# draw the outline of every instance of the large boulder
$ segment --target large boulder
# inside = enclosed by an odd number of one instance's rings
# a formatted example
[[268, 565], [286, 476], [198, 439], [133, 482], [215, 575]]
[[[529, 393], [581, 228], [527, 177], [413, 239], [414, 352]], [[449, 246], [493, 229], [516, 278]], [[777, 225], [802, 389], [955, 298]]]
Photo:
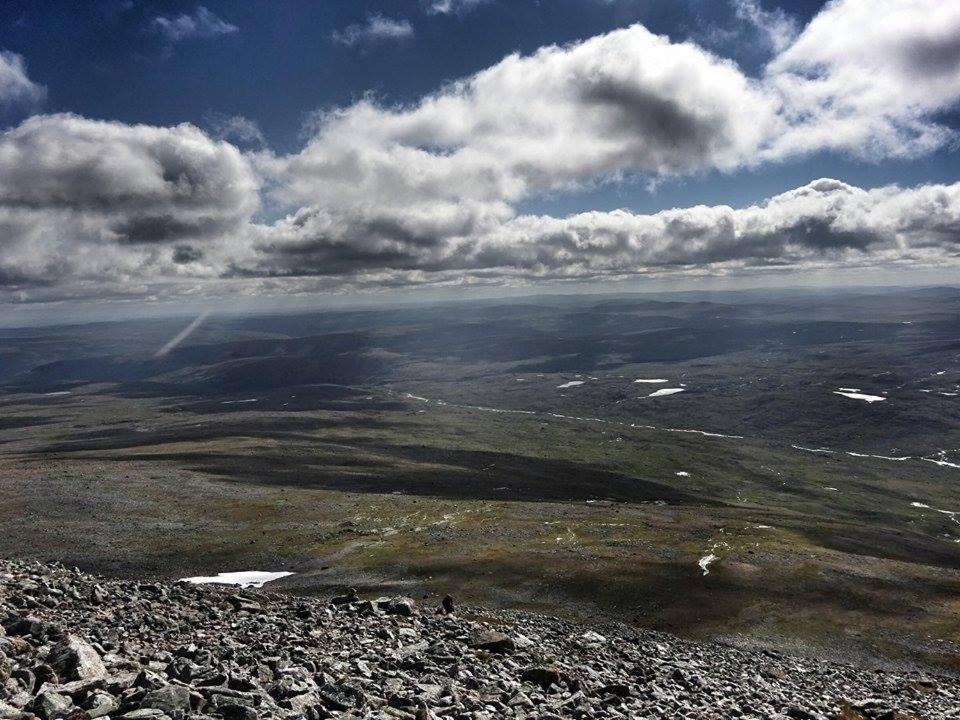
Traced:
[[107, 716], [119, 709], [120, 705], [119, 701], [112, 695], [106, 692], [99, 691], [91, 693], [82, 704], [82, 708], [86, 711], [91, 719]]
[[99, 655], [93, 647], [76, 636], [70, 635], [63, 640], [55, 644], [51, 649], [47, 658], [47, 662], [57, 674], [61, 680], [86, 680], [104, 678], [107, 674], [106, 669]]
[[178, 710], [189, 712], [191, 708], [190, 703], [190, 692], [187, 687], [176, 685], [166, 685], [166, 686], [147, 692], [140, 704], [142, 708], [152, 708], [160, 710], [169, 715]]
[[31, 705], [32, 711], [43, 720], [54, 720], [66, 716], [73, 708], [73, 702], [68, 696], [54, 692], [49, 691], [40, 693], [34, 700]]

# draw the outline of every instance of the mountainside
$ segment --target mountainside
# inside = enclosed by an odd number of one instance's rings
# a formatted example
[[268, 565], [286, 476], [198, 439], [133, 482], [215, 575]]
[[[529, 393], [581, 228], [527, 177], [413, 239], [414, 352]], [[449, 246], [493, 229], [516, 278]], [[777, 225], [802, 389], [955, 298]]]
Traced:
[[127, 720], [161, 720], [208, 716], [242, 720], [264, 717], [424, 719], [565, 718], [768, 718], [864, 720], [960, 717], [960, 686], [954, 678], [809, 660], [768, 651], [746, 651], [729, 646], [683, 641], [667, 635], [608, 625], [591, 628], [540, 615], [454, 607], [452, 599], [419, 605], [410, 598], [363, 599], [349, 593], [329, 601], [220, 586], [107, 580], [55, 565], [0, 560], [0, 718], [123, 718]]

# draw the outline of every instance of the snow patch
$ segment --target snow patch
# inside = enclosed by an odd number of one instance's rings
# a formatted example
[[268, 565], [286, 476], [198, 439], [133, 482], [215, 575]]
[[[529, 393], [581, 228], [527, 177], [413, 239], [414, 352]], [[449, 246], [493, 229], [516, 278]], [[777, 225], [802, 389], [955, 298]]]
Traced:
[[259, 588], [268, 582], [292, 575], [292, 572], [284, 571], [239, 571], [219, 573], [215, 576], [201, 576], [181, 578], [180, 581], [196, 584], [213, 584], [236, 585], [244, 588], [249, 587]]
[[713, 553], [709, 553], [701, 558], [698, 562], [698, 566], [702, 569], [704, 577], [709, 574], [709, 566], [719, 558], [715, 555]]
[[671, 395], [679, 393], [684, 392], [684, 388], [664, 388], [656, 390], [647, 397], [658, 397]]
[[875, 395], [865, 394], [857, 392], [847, 392], [839, 390], [833, 393], [853, 399], [860, 400], [870, 403], [887, 400], [884, 397]]

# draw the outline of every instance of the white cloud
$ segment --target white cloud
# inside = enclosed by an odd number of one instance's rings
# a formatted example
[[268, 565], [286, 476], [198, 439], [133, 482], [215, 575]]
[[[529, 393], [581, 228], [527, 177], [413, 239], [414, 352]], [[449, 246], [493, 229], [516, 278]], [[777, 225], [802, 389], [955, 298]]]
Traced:
[[692, 44], [674, 44], [638, 25], [567, 46], [546, 47], [529, 56], [511, 55], [495, 65], [448, 87], [408, 108], [384, 108], [367, 99], [323, 117], [312, 140], [300, 154], [279, 160], [276, 168], [288, 188], [288, 197], [308, 202], [322, 196], [338, 202], [357, 196], [377, 202], [403, 203], [436, 197], [510, 202], [536, 189], [556, 189], [620, 172], [677, 173], [713, 167], [732, 169], [748, 162], [777, 123], [776, 104], [731, 63], [715, 57]]
[[874, 158], [920, 156], [955, 139], [956, 133], [936, 121], [935, 114], [960, 102], [960, 3], [937, 0], [844, 0], [829, 3], [767, 68], [767, 84], [783, 97], [787, 130], [772, 141], [768, 156], [777, 157], [823, 149], [836, 149]]
[[42, 103], [46, 97], [46, 88], [30, 80], [27, 74], [26, 67], [23, 57], [16, 53], [0, 50], [0, 109], [12, 107], [30, 107]]
[[190, 124], [166, 128], [98, 121], [63, 114], [32, 117], [0, 136], [0, 285], [44, 284], [91, 279], [112, 281], [126, 277], [157, 278], [184, 274], [215, 275], [222, 271], [225, 257], [243, 256], [243, 247], [237, 244], [258, 205], [259, 182], [242, 153], [228, 143], [214, 141]]
[[332, 33], [333, 42], [346, 46], [352, 46], [360, 44], [372, 44], [390, 40], [402, 40], [411, 38], [414, 34], [414, 30], [410, 22], [405, 19], [398, 20], [386, 17], [380, 14], [370, 14], [364, 23], [353, 24]]
[[261, 228], [260, 257], [247, 270], [250, 274], [363, 276], [370, 273], [403, 272], [423, 282], [452, 271], [463, 276], [596, 279], [660, 273], [723, 272], [753, 268], [861, 265], [867, 266], [891, 262], [952, 262], [960, 247], [960, 185], [926, 185], [904, 190], [894, 185], [866, 191], [832, 179], [823, 179], [746, 208], [696, 206], [643, 215], [623, 211], [582, 213], [565, 218], [527, 215], [497, 220], [455, 205], [405, 212], [370, 206], [363, 215], [326, 210], [302, 211], [270, 228]]
[[490, 1], [491, 0], [428, 0], [427, 11], [432, 14], [462, 14], [470, 11]]
[[262, 132], [256, 121], [241, 115], [228, 115], [220, 113], [209, 113], [205, 118], [205, 124], [209, 127], [216, 138], [231, 141], [240, 145], [247, 145], [262, 146], [266, 143]]
[[798, 33], [799, 29], [796, 19], [780, 8], [769, 10], [763, 9], [759, 0], [731, 0], [736, 17], [754, 27], [773, 51], [780, 52], [790, 45]]
[[239, 27], [224, 20], [202, 5], [196, 8], [192, 14], [184, 13], [174, 17], [158, 16], [151, 21], [150, 28], [161, 35], [170, 43], [174, 43], [189, 39], [205, 39], [238, 32]]
[[[0, 284], [18, 293], [76, 293], [99, 283], [112, 292], [196, 292], [200, 280], [220, 289], [236, 278], [247, 278], [245, 288], [366, 286], [577, 278], [602, 279], [651, 274], [728, 273], [827, 266], [956, 264], [960, 230], [960, 184], [865, 190], [834, 180], [820, 180], [748, 208], [694, 206], [641, 215], [619, 210], [556, 217], [522, 214], [518, 209], [530, 196], [638, 175], [652, 180], [716, 169], [725, 171], [829, 150], [880, 158], [922, 155], [956, 138], [936, 117], [960, 102], [960, 7], [931, 0], [842, 0], [831, 3], [790, 43], [778, 17], [745, 0], [741, 10], [759, 27], [768, 27], [771, 47], [780, 47], [759, 79], [692, 43], [676, 43], [636, 25], [572, 44], [514, 55], [406, 106], [385, 106], [370, 98], [319, 115], [302, 151], [280, 156], [263, 149], [245, 154], [189, 125], [161, 128], [92, 121], [70, 115], [36, 116], [0, 135]], [[402, 22], [372, 16], [366, 24], [342, 31], [341, 43], [403, 36]], [[221, 117], [215, 135], [259, 143], [259, 129], [244, 118]], [[255, 220], [262, 193], [280, 220], [270, 224]]]

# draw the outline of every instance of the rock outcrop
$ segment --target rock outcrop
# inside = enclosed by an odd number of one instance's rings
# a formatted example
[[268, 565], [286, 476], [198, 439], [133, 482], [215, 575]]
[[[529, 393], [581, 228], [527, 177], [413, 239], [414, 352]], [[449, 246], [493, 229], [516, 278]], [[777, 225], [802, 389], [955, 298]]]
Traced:
[[238, 720], [265, 718], [379, 718], [383, 720], [469, 720], [587, 718], [765, 718], [779, 720], [900, 720], [960, 718], [960, 686], [956, 679], [822, 662], [765, 651], [748, 651], [614, 626], [588, 628], [541, 615], [455, 607], [452, 598], [420, 607], [409, 598], [364, 599], [354, 591], [330, 601], [218, 586], [106, 580], [55, 565], [0, 561], [0, 720], [118, 718], [124, 720], [180, 720], [205, 717]]

